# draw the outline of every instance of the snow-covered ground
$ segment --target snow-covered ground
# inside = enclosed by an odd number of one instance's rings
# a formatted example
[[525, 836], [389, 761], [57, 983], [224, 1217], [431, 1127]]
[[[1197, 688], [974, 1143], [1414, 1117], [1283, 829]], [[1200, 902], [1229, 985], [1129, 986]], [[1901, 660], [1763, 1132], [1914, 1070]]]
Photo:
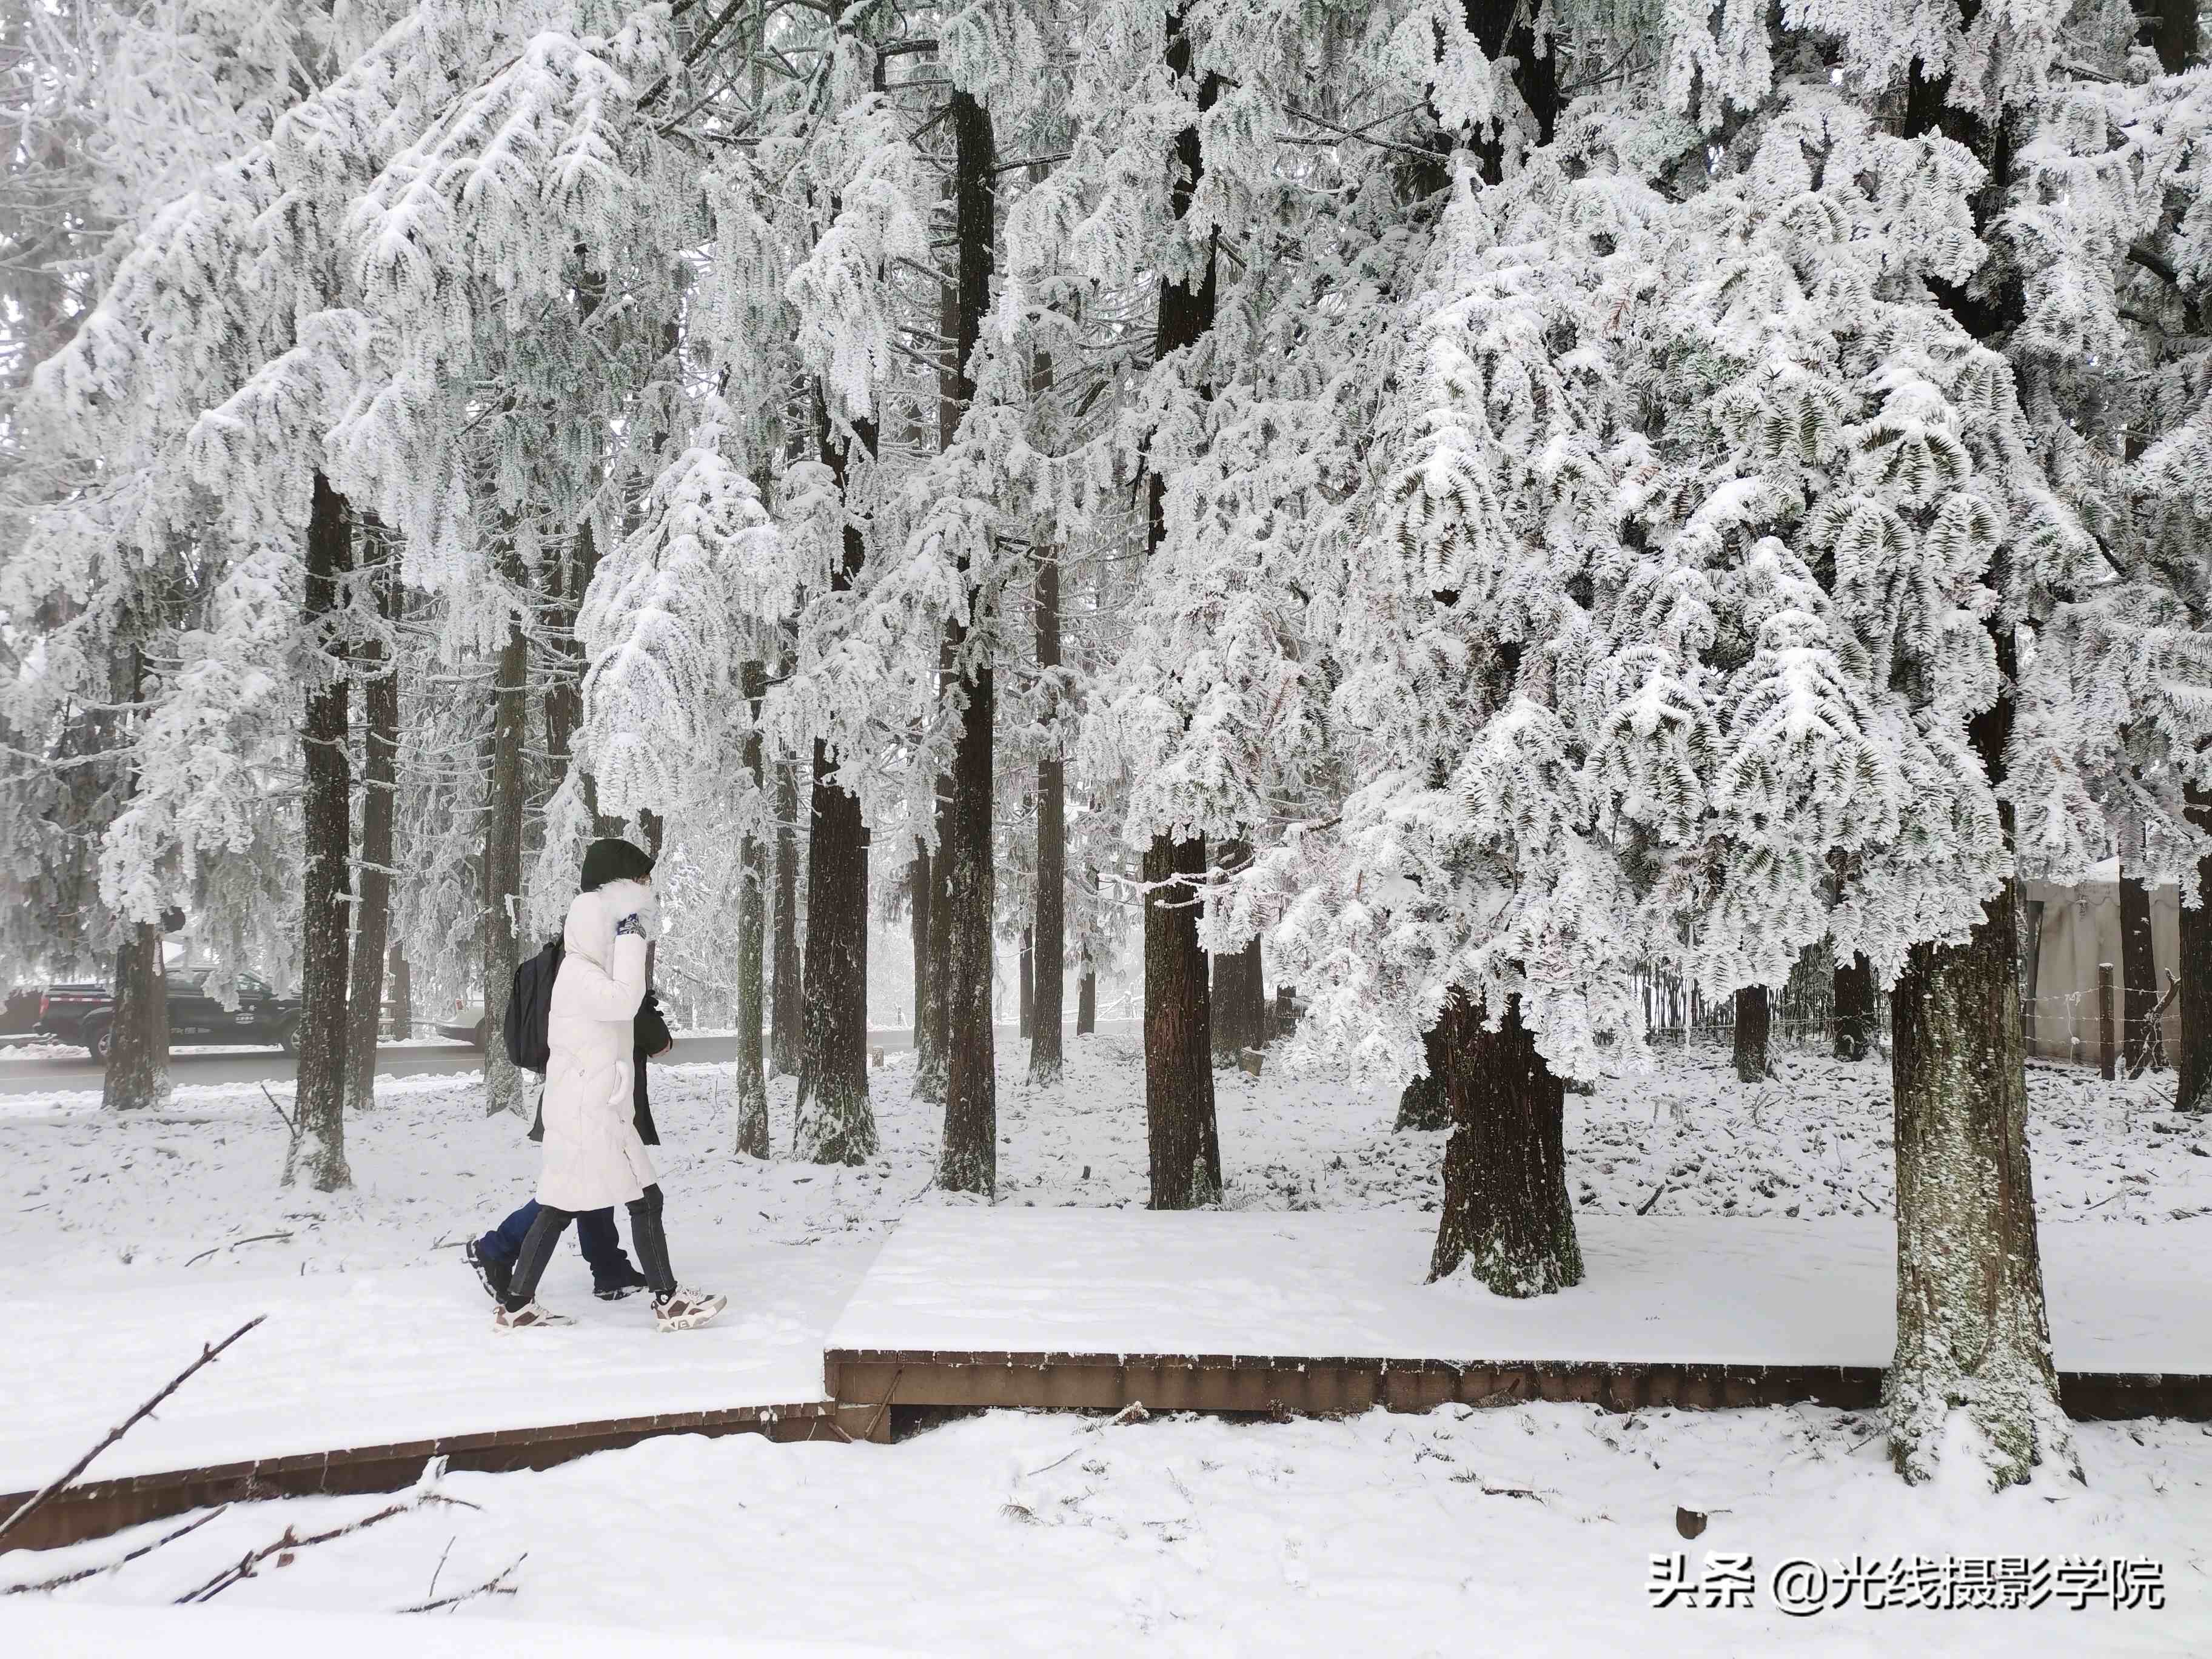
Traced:
[[[2010, 1497], [1907, 1491], [1887, 1468], [1877, 1421], [1809, 1408], [1708, 1414], [1544, 1407], [1279, 1425], [1163, 1422], [1093, 1430], [1073, 1419], [999, 1413], [884, 1448], [669, 1439], [534, 1475], [449, 1477], [448, 1490], [485, 1507], [413, 1515], [228, 1591], [206, 1624], [132, 1623], [92, 1603], [163, 1601], [260, 1540], [370, 1511], [381, 1499], [242, 1506], [149, 1560], [71, 1589], [54, 1605], [0, 1601], [0, 1650], [184, 1653], [302, 1638], [254, 1622], [263, 1607], [376, 1613], [421, 1601], [439, 1558], [445, 1589], [478, 1583], [526, 1550], [517, 1596], [471, 1601], [458, 1616], [536, 1626], [557, 1650], [603, 1652], [598, 1626], [689, 1633], [718, 1653], [742, 1638], [843, 1641], [892, 1652], [1331, 1652], [1382, 1640], [1409, 1656], [1540, 1634], [1559, 1651], [1822, 1652], [2212, 1651], [2212, 1436], [2195, 1424], [2077, 1426], [2087, 1487], [2058, 1480]], [[678, 1339], [651, 1337], [635, 1305], [592, 1304], [572, 1249], [556, 1261], [546, 1299], [587, 1318], [584, 1331], [497, 1345], [457, 1244], [528, 1194], [537, 1153], [465, 1078], [386, 1079], [376, 1112], [348, 1123], [356, 1189], [330, 1197], [276, 1188], [286, 1132], [257, 1087], [185, 1088], [162, 1115], [109, 1119], [93, 1094], [0, 1101], [0, 1426], [23, 1476], [82, 1448], [87, 1399], [104, 1426], [274, 1288], [319, 1332], [304, 1351], [272, 1342], [258, 1374], [247, 1340], [90, 1473], [213, 1460], [258, 1437], [323, 1438], [309, 1409], [359, 1371], [419, 1364], [420, 1389], [365, 1392], [348, 1439], [389, 1439], [427, 1401], [465, 1429], [531, 1409], [607, 1415], [655, 1368], [696, 1392], [781, 1388], [894, 1220], [930, 1206], [936, 1113], [908, 1099], [908, 1059], [872, 1073], [884, 1153], [860, 1170], [735, 1159], [726, 1067], [672, 1067], [654, 1082], [677, 1267], [737, 1296], [738, 1322]], [[1878, 1241], [1891, 1190], [1887, 1068], [1785, 1055], [1779, 1081], [1743, 1088], [1717, 1054], [1695, 1053], [1568, 1103], [1568, 1162], [1596, 1263], [1651, 1197], [1652, 1239], [1765, 1217], [1744, 1238], [1821, 1217]], [[2166, 1611], [1778, 1614], [1763, 1583], [1752, 1611], [1649, 1607], [1651, 1553], [1754, 1553], [1763, 1573], [1785, 1556], [2145, 1555], [2165, 1564]], [[2174, 1263], [2202, 1262], [2212, 1199], [2212, 1136], [2166, 1110], [2158, 1078], [2128, 1086], [2042, 1068], [2031, 1075], [2036, 1183], [2051, 1234]], [[1439, 1135], [1394, 1133], [1392, 1098], [1271, 1072], [1218, 1076], [1231, 1209], [1362, 1211], [1408, 1249], [1407, 1297], [1469, 1298], [1467, 1285], [1419, 1289], [1420, 1212], [1435, 1206]], [[1140, 1206], [1146, 1186], [1140, 1066], [1131, 1039], [1077, 1042], [1063, 1083], [1030, 1090], [1018, 1052], [1002, 1055], [1000, 1206]], [[0, 1557], [0, 1579], [33, 1580], [120, 1553], [144, 1534], [44, 1555]], [[1673, 1528], [1676, 1504], [1712, 1510], [1711, 1530], [1686, 1546]], [[374, 1641], [374, 1622], [332, 1624], [332, 1652]], [[773, 1091], [778, 1145], [789, 1134], [789, 1081]], [[1714, 1267], [1713, 1303], [1732, 1297], [1731, 1268]]]

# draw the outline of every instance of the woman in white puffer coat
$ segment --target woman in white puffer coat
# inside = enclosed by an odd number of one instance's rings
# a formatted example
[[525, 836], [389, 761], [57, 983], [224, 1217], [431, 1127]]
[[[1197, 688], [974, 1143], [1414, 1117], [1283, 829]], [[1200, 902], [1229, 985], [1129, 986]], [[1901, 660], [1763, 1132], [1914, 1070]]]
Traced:
[[588, 848], [582, 868], [582, 890], [570, 906], [548, 1018], [549, 1056], [543, 1100], [544, 1165], [537, 1195], [540, 1207], [518, 1255], [495, 1323], [504, 1331], [574, 1322], [537, 1305], [534, 1292], [561, 1235], [577, 1214], [623, 1204], [629, 1211], [634, 1244], [661, 1330], [687, 1329], [706, 1323], [724, 1309], [726, 1299], [680, 1288], [670, 1267], [657, 1176], [635, 1123], [633, 1025], [647, 989], [647, 939], [658, 918], [648, 856], [626, 841], [601, 840]]

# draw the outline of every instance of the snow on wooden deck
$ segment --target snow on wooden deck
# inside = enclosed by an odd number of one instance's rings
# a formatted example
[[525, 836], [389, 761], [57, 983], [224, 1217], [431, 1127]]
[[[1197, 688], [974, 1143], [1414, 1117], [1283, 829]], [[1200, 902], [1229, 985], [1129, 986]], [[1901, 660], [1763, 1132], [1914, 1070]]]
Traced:
[[[1893, 1351], [1893, 1223], [1883, 1218], [1579, 1218], [1584, 1283], [1561, 1294], [1520, 1302], [1496, 1297], [1466, 1281], [1425, 1284], [1435, 1218], [1411, 1212], [1186, 1212], [962, 1207], [909, 1212], [884, 1246], [829, 1334], [831, 1351], [1261, 1356], [1507, 1363], [1520, 1361], [1882, 1366]], [[2040, 1235], [2057, 1362], [2066, 1370], [2212, 1374], [2212, 1275], [2203, 1272], [2212, 1225], [2196, 1221], [2142, 1227], [2045, 1223]]]
[[0, 1356], [0, 1491], [33, 1488], [52, 1478], [212, 1342], [261, 1313], [269, 1317], [92, 1466], [90, 1480], [301, 1453], [662, 1413], [822, 1401], [823, 1334], [876, 1245], [827, 1241], [807, 1248], [762, 1246], [686, 1259], [690, 1281], [729, 1295], [731, 1308], [715, 1325], [695, 1332], [657, 1334], [642, 1295], [611, 1304], [590, 1297], [570, 1245], [556, 1256], [543, 1299], [580, 1321], [577, 1328], [501, 1334], [492, 1328], [493, 1308], [454, 1251], [436, 1268], [298, 1275], [166, 1276], [162, 1282], [10, 1300]]

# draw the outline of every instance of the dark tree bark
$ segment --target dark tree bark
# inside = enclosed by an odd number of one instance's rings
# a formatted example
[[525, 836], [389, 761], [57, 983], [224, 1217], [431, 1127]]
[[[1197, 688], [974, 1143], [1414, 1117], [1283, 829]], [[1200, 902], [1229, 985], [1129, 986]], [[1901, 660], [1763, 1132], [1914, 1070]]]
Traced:
[[[738, 1155], [765, 1159], [771, 1156], [763, 1048], [763, 958], [768, 892], [768, 846], [759, 836], [747, 834], [741, 847], [736, 990], [738, 1035], [735, 1149]], [[767, 687], [766, 664], [752, 659], [742, 666], [743, 690], [751, 706], [754, 724], [744, 742], [744, 763], [757, 793], [765, 789], [763, 743], [757, 723]]]
[[[1155, 834], [1144, 856], [1146, 1056], [1151, 1208], [1189, 1208], [1214, 1200], [1221, 1190], [1222, 1175], [1210, 1050], [1211, 1006], [1207, 958], [1197, 935], [1198, 907], [1207, 868], [1206, 840]], [[1163, 279], [1158, 290], [1156, 358], [1199, 344], [1213, 326], [1217, 295], [1215, 248], [1210, 242], [1204, 268], [1195, 284]], [[1171, 190], [1171, 209], [1178, 222], [1187, 216], [1204, 169], [1199, 130], [1194, 124], [1178, 133], [1175, 146], [1177, 176]], [[1169, 73], [1180, 82], [1193, 73], [1193, 48], [1182, 7], [1168, 17], [1165, 57]], [[1159, 550], [1166, 537], [1166, 478], [1148, 465], [1148, 555]], [[1196, 102], [1201, 114], [1215, 106], [1220, 93], [1219, 76], [1210, 72], [1199, 82]]]
[[[2038, 1462], [2051, 1461], [2077, 1471], [2050, 1349], [2027, 1137], [2016, 879], [2009, 877], [1965, 945], [1916, 947], [1892, 996], [1892, 1058], [1898, 1225], [1897, 1346], [1884, 1388], [1893, 1462], [1909, 1483], [1933, 1479], [1956, 1438], [1946, 1431], [1952, 1413], [1961, 1409], [1979, 1432], [1981, 1471], [1996, 1487], [2025, 1481]], [[1987, 168], [1988, 187], [1973, 204], [1978, 230], [2001, 208], [2013, 174], [2006, 127], [1951, 101], [1949, 78], [1929, 76], [1917, 59], [1908, 76], [1904, 136], [1940, 131], [1966, 146]], [[2002, 787], [2014, 717], [2014, 643], [2010, 623], [1996, 617], [1989, 623], [2001, 678], [1997, 701], [1970, 722], [1970, 740], [1992, 785]], [[1996, 283], [1970, 290], [1930, 283], [1938, 301], [1977, 339], [1991, 342], [2021, 313], [2020, 275], [2001, 270]], [[2008, 845], [2014, 835], [2011, 807], [1998, 805]], [[1961, 24], [1974, 22], [1980, 0], [1962, 0]]]
[[1032, 931], [1025, 927], [1019, 940], [1018, 966], [1018, 1040], [1026, 1042], [1033, 1039], [1035, 975]]
[[[2199, 903], [2182, 908], [2179, 920], [2179, 1002], [2180, 1034], [2177, 1101], [2179, 1110], [2200, 1114], [2212, 1109], [2212, 854], [2200, 860], [2197, 870]], [[2191, 786], [2185, 790], [2185, 813], [2188, 822], [2201, 831], [2212, 833], [2212, 791]]]
[[[836, 763], [824, 741], [813, 746], [811, 805], [808, 845], [802, 1049], [794, 1127], [794, 1153], [805, 1162], [857, 1164], [874, 1156], [880, 1144], [868, 1091], [866, 1041], [866, 945], [869, 836], [858, 797], [837, 781]], [[862, 568], [866, 550], [859, 526], [848, 511], [843, 526], [842, 557], [832, 572], [832, 592], [850, 592]], [[842, 497], [848, 486], [848, 453], [832, 430], [826, 408], [818, 405], [821, 459], [831, 470]], [[874, 422], [855, 422], [854, 442], [872, 456], [876, 444]]]
[[1740, 988], [1734, 994], [1734, 1028], [1733, 1058], [1737, 1076], [1742, 1083], [1764, 1081], [1770, 1073], [1769, 1044], [1771, 1009], [1768, 988], [1764, 986]]
[[[994, 682], [990, 632], [981, 590], [972, 588], [973, 628], [956, 622], [947, 631], [947, 645], [961, 673], [962, 698], [954, 753], [949, 833], [939, 851], [946, 869], [945, 902], [948, 915], [945, 1116], [938, 1184], [947, 1190], [994, 1194], [996, 1170], [995, 1042], [991, 1000], [994, 945]], [[946, 419], [957, 421], [975, 396], [974, 358], [988, 299], [994, 252], [994, 141], [989, 113], [971, 94], [956, 90], [951, 96], [957, 288], [953, 398], [941, 403]]]
[[1855, 1061], [1865, 1059], [1873, 1042], [1877, 1010], [1875, 985], [1870, 962], [1862, 954], [1855, 954], [1850, 963], [1835, 964], [1832, 981], [1835, 1058]]
[[[128, 922], [116, 957], [114, 1006], [103, 1074], [103, 1110], [135, 1110], [160, 1107], [170, 1099], [168, 1006], [161, 922]], [[121, 701], [136, 706], [144, 699], [144, 658], [142, 647], [133, 643], [115, 664], [111, 678]], [[137, 772], [133, 765], [121, 782], [126, 800], [137, 792]]]
[[353, 562], [349, 506], [319, 471], [313, 477], [306, 546], [303, 623], [312, 647], [325, 659], [307, 695], [302, 726], [304, 870], [302, 903], [302, 1000], [293, 1137], [283, 1175], [285, 1186], [304, 1181], [320, 1192], [351, 1187], [343, 1138], [346, 1057], [347, 929], [343, 908], [351, 848], [348, 754], [349, 696], [339, 616], [343, 602], [343, 584]]
[[1198, 943], [1197, 919], [1207, 870], [1204, 841], [1155, 836], [1142, 866], [1145, 887], [1146, 1102], [1151, 1208], [1186, 1210], [1214, 1202], [1221, 1193], [1223, 1180], [1208, 1040], [1210, 1003], [1206, 955]]
[[1097, 1020], [1097, 981], [1095, 966], [1087, 945], [1083, 951], [1079, 980], [1076, 1033], [1079, 1036], [1094, 1035]]
[[2149, 1044], [2152, 1024], [2159, 998], [2154, 957], [2150, 889], [2140, 877], [2128, 872], [2141, 866], [2124, 860], [2119, 872], [2118, 896], [2121, 940], [2123, 1001], [2122, 1048], [2127, 1067], [2132, 1072]]
[[801, 1011], [802, 959], [797, 915], [799, 855], [797, 838], [798, 807], [797, 767], [788, 760], [776, 762], [775, 869], [770, 1030], [770, 1066], [773, 1076], [796, 1076], [801, 1069], [803, 1045]]
[[[1264, 1000], [1259, 980], [1261, 963], [1257, 937], [1238, 950], [1211, 956], [1211, 1025], [1214, 1062], [1221, 1066], [1235, 1066], [1243, 1049], [1265, 1046]], [[1239, 869], [1251, 859], [1250, 847], [1243, 840], [1229, 840], [1221, 845], [1218, 864], [1222, 872]]]
[[[945, 890], [951, 871], [949, 848], [952, 830], [952, 782], [949, 775], [937, 779], [933, 805], [937, 851], [930, 864], [931, 892], [925, 948], [927, 966], [922, 1025], [918, 1033], [917, 1069], [915, 1092], [917, 1097], [939, 1105], [945, 1102], [948, 1077], [947, 1034], [951, 1004], [951, 910]], [[940, 678], [940, 696], [949, 696], [950, 672]]]
[[2138, 42], [2154, 48], [2163, 73], [2178, 76], [2197, 63], [2200, 48], [2199, 0], [2154, 0], [2151, 5], [2137, 14], [2139, 20]]
[[1446, 1032], [1442, 1022], [1425, 1035], [1425, 1074], [1412, 1079], [1402, 1091], [1395, 1131], [1434, 1131], [1449, 1128], [1453, 1122], [1451, 1100], [1447, 1081], [1449, 1057], [1444, 1045]]
[[516, 911], [521, 891], [525, 806], [523, 753], [528, 705], [529, 649], [520, 605], [521, 571], [511, 553], [507, 561], [512, 601], [507, 638], [496, 659], [491, 738], [491, 764], [483, 865], [484, 915], [483, 979], [485, 1081], [488, 1114], [522, 1110], [517, 1070], [507, 1057], [504, 1031], [506, 1007], [520, 954]]
[[909, 865], [910, 926], [913, 961], [914, 1008], [913, 1014], [918, 1056], [925, 1046], [927, 1016], [930, 918], [932, 904], [932, 858], [927, 847], [919, 836], [915, 839], [915, 855]]
[[[1065, 914], [1066, 848], [1064, 764], [1051, 739], [1037, 766], [1036, 873], [1032, 929], [1036, 967], [1030, 1074], [1032, 1085], [1057, 1081], [1063, 1068], [1063, 1008], [1066, 937]], [[1036, 578], [1036, 648], [1039, 668], [1048, 675], [1060, 665], [1060, 567], [1057, 551], [1048, 549], [1040, 555]], [[1053, 691], [1048, 690], [1048, 722], [1056, 709]]]
[[1442, 1279], [1464, 1267], [1495, 1294], [1523, 1298], [1562, 1290], [1580, 1282], [1583, 1269], [1564, 1169], [1564, 1082], [1552, 1072], [1519, 1017], [1518, 998], [1510, 1002], [1500, 1030], [1486, 1030], [1480, 1007], [1455, 993], [1439, 1018], [1430, 1054], [1440, 1057], [1453, 1121], [1443, 1158], [1443, 1195], [1431, 1278]]
[[[358, 652], [366, 678], [363, 743], [362, 841], [349, 985], [347, 1084], [349, 1109], [358, 1113], [373, 1109], [378, 1038], [385, 994], [385, 969], [390, 931], [399, 715], [399, 686], [397, 665], [381, 638], [371, 637]], [[379, 617], [389, 625], [400, 618], [400, 594], [394, 548], [371, 526], [363, 544], [375, 562], [370, 585]]]

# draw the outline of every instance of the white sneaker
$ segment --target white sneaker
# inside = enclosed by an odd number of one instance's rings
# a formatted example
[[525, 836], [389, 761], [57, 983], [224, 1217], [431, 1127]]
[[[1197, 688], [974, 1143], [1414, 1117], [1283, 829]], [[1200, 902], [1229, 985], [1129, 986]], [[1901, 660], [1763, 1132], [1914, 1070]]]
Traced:
[[570, 1316], [550, 1311], [533, 1300], [521, 1309], [510, 1311], [502, 1305], [495, 1314], [495, 1330], [507, 1332], [574, 1325], [576, 1322]]
[[726, 1298], [680, 1288], [671, 1296], [653, 1302], [656, 1328], [662, 1333], [696, 1328], [710, 1322], [726, 1307]]

